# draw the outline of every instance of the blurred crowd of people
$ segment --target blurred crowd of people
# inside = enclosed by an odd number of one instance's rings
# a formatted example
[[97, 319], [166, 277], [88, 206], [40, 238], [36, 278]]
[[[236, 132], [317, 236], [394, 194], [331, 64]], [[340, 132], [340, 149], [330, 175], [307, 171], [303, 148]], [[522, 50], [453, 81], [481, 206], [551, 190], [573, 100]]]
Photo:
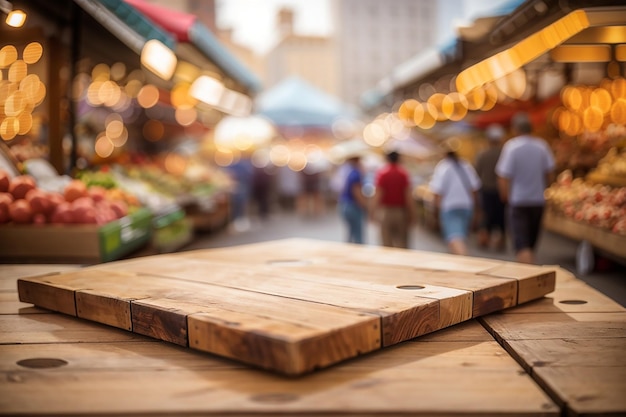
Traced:
[[[444, 156], [435, 166], [428, 184], [434, 198], [439, 227], [450, 253], [467, 256], [467, 241], [474, 231], [479, 247], [505, 250], [509, 238], [519, 262], [534, 263], [533, 253], [540, 233], [544, 204], [544, 190], [552, 181], [552, 173], [555, 167], [553, 155], [545, 140], [532, 134], [532, 124], [527, 114], [519, 113], [511, 121], [509, 140], [504, 126], [491, 124], [483, 133], [489, 145], [477, 154], [473, 162], [459, 156], [455, 141], [443, 140]], [[324, 214], [330, 209], [336, 210], [345, 224], [346, 242], [361, 244], [366, 243], [364, 230], [368, 222], [375, 223], [379, 231], [381, 245], [408, 249], [411, 229], [417, 218], [412, 179], [398, 152], [392, 150], [385, 154], [386, 160], [371, 173], [366, 172], [362, 163], [362, 154], [358, 152], [346, 156], [345, 164], [326, 170], [310, 170], [294, 171], [288, 167], [256, 168], [247, 159], [242, 159], [228, 168], [237, 185], [232, 194], [232, 223], [235, 230], [241, 231], [249, 227], [251, 218], [265, 220], [273, 209], [293, 211], [305, 217], [314, 217]], [[368, 173], [370, 183], [366, 184]]]

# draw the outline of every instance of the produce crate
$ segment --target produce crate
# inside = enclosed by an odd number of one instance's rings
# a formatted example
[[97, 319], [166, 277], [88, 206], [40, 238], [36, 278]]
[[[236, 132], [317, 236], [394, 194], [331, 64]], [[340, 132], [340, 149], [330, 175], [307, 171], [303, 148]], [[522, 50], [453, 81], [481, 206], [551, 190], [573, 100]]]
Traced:
[[152, 215], [150, 211], [142, 208], [127, 216], [103, 225], [63, 225], [59, 224], [45, 225], [33, 225], [7, 224], [0, 226], [0, 260], [7, 262], [13, 262], [94, 263], [113, 261], [144, 246], [150, 241], [152, 230]]
[[192, 221], [186, 217], [185, 211], [180, 207], [169, 212], [154, 216], [152, 221], [153, 233], [151, 241], [152, 247], [159, 253], [174, 252], [182, 247], [192, 241], [194, 232]]

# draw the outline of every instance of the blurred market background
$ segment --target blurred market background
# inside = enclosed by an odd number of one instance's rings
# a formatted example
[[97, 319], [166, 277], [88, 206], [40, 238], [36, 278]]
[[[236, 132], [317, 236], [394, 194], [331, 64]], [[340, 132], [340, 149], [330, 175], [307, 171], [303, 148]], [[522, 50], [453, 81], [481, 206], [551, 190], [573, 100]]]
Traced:
[[[444, 252], [427, 184], [435, 164], [442, 158], [442, 141], [455, 140], [461, 156], [471, 161], [486, 145], [485, 128], [495, 122], [507, 127], [514, 112], [529, 112], [535, 132], [547, 140], [556, 155], [559, 178], [546, 192], [548, 202], [541, 262], [559, 264], [579, 274], [612, 279], [605, 292], [625, 291], [623, 282], [614, 285], [626, 262], [626, 4], [612, 0], [509, 0], [488, 2], [464, 0], [332, 0], [320, 1], [274, 0], [0, 0], [0, 257], [3, 262], [104, 262], [128, 257], [292, 236], [310, 236], [341, 241], [343, 234], [334, 206], [346, 156], [361, 153], [367, 174], [366, 192], [372, 192], [372, 177], [388, 150], [397, 150], [411, 174], [418, 217], [412, 248]], [[512, 259], [509, 254], [475, 250], [472, 255]], [[304, 183], [315, 184], [316, 193], [304, 193]]]

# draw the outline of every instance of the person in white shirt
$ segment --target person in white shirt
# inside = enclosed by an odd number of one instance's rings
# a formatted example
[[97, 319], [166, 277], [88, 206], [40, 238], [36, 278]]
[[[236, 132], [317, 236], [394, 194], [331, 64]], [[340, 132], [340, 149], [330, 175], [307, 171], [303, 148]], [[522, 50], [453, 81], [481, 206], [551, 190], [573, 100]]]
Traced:
[[527, 113], [517, 113], [512, 120], [512, 131], [517, 135], [504, 145], [496, 167], [500, 197], [509, 207], [509, 225], [518, 262], [529, 263], [534, 263], [534, 252], [540, 232], [545, 202], [544, 191], [553, 180], [553, 172], [555, 165], [553, 154], [545, 140], [532, 135], [532, 124]]
[[429, 186], [435, 196], [435, 203], [439, 210], [439, 219], [441, 231], [451, 253], [461, 255], [467, 255], [467, 247], [466, 242], [477, 199], [477, 193], [481, 186], [481, 181], [471, 164], [459, 158], [451, 147], [444, 158], [436, 165]]

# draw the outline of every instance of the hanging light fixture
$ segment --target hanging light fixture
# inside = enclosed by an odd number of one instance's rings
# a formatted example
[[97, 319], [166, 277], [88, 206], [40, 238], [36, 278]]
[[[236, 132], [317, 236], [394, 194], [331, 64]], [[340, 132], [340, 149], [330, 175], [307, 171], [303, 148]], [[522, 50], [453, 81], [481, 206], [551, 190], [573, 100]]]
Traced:
[[157, 39], [151, 39], [146, 42], [141, 52], [141, 62], [146, 68], [166, 81], [171, 79], [176, 69], [177, 63], [177, 58], [173, 51]]
[[22, 26], [25, 22], [27, 16], [25, 12], [18, 9], [14, 9], [12, 4], [7, 0], [0, 0], [0, 10], [7, 14], [6, 20], [6, 24], [12, 27], [18, 28]]

